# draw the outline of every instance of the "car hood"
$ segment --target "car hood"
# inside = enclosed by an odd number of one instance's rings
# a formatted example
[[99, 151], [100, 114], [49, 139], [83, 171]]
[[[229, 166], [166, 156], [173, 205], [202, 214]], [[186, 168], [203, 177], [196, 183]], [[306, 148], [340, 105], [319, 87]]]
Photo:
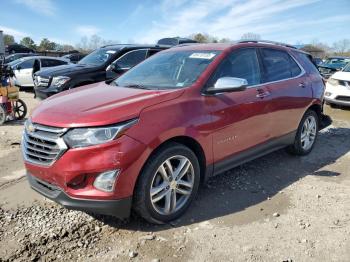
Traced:
[[350, 72], [349, 72], [339, 71], [341, 72], [336, 72], [336, 73], [332, 75], [332, 78], [339, 80], [341, 80], [350, 81]]
[[41, 76], [42, 77], [48, 77], [46, 78], [57, 76], [68, 76], [79, 73], [86, 73], [97, 70], [99, 68], [93, 65], [83, 64], [75, 64], [71, 63], [71, 64], [64, 65], [48, 68], [46, 68], [38, 72], [37, 75]]
[[347, 64], [341, 63], [337, 63], [339, 64], [321, 64], [317, 66], [320, 67], [332, 69], [339, 69], [345, 66]]
[[108, 125], [124, 121], [138, 117], [141, 111], [145, 108], [156, 104], [174, 99], [180, 96], [185, 90], [150, 90], [120, 87], [108, 85], [104, 82], [101, 82], [66, 91], [53, 96], [43, 101], [33, 112], [31, 117], [33, 122], [48, 126], [65, 127], [75, 127], [98, 126]]

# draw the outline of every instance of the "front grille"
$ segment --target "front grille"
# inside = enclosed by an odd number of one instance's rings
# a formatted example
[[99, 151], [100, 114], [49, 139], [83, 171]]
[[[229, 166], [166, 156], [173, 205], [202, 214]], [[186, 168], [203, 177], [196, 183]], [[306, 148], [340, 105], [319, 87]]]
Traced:
[[337, 96], [335, 99], [337, 100], [350, 102], [350, 96]]
[[35, 86], [40, 88], [41, 87], [48, 87], [50, 84], [50, 78], [43, 77], [39, 76], [36, 75], [34, 78], [34, 84]]
[[341, 80], [337, 80], [339, 81], [339, 85], [346, 86], [346, 87], [350, 87], [350, 81]]
[[29, 122], [26, 122], [24, 133], [23, 132], [22, 147], [23, 155], [26, 161], [36, 164], [45, 165], [51, 165], [68, 149], [62, 137], [62, 135], [68, 130], [65, 128], [60, 128], [45, 126], [37, 124], [33, 124]]

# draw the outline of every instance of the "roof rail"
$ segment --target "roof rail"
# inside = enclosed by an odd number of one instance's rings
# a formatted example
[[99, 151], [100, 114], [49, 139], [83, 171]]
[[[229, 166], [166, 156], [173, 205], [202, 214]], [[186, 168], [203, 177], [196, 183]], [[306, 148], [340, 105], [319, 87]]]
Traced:
[[286, 47], [296, 49], [298, 48], [292, 45], [287, 44], [279, 42], [267, 40], [252, 40], [246, 39], [248, 40], [241, 40], [236, 43], [261, 43], [272, 44]]

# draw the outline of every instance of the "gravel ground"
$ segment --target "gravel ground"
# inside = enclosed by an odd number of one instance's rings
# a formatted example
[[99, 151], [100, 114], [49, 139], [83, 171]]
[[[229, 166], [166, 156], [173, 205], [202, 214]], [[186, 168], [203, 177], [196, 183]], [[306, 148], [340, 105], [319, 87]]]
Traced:
[[[318, 141], [312, 153], [304, 157], [293, 157], [281, 150], [236, 168], [224, 174], [210, 179], [207, 185], [201, 189], [197, 198], [187, 213], [179, 220], [167, 225], [157, 226], [148, 224], [141, 219], [133, 216], [127, 221], [120, 221], [111, 217], [97, 216], [76, 211], [67, 210], [45, 199], [30, 189], [24, 176], [24, 169], [20, 153], [19, 145], [23, 122], [10, 122], [0, 127], [0, 261], [177, 261], [350, 261], [350, 109], [332, 109], [326, 106], [326, 113], [332, 117], [334, 123], [320, 132]], [[20, 94], [31, 109], [38, 104], [29, 92]]]

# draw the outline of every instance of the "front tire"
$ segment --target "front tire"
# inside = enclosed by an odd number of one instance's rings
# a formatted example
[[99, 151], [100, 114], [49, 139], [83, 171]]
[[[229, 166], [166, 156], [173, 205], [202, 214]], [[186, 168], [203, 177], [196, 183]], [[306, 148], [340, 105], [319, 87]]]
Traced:
[[134, 197], [134, 210], [148, 222], [160, 224], [171, 221], [181, 216], [187, 209], [195, 197], [197, 193], [200, 181], [200, 168], [198, 160], [192, 150], [182, 144], [174, 143], [169, 143], [160, 148], [147, 162], [141, 173], [136, 186]]
[[296, 155], [305, 155], [309, 154], [312, 150], [316, 141], [318, 135], [319, 127], [319, 118], [316, 112], [312, 110], [308, 110], [304, 115], [299, 125], [295, 138], [294, 144], [287, 148], [289, 153]]

